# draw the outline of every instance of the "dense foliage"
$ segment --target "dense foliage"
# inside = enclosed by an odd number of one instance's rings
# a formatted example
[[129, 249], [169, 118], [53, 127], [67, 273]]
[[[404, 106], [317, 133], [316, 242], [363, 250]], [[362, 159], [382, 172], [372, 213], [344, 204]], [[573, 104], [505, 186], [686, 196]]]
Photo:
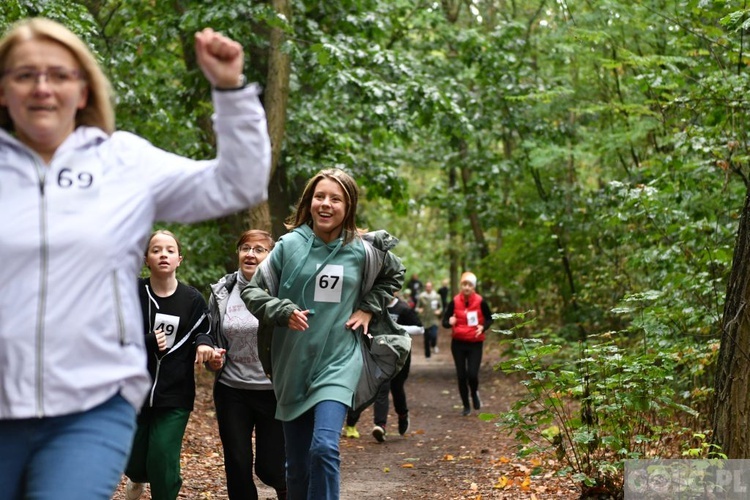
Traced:
[[[749, 180], [747, 126], [748, 57], [745, 42], [750, 16], [744, 2], [709, 0], [444, 0], [440, 1], [394, 0], [292, 1], [292, 19], [283, 19], [262, 2], [212, 1], [133, 2], [52, 0], [45, 2], [10, 0], [0, 5], [0, 26], [23, 16], [44, 15], [64, 21], [94, 45], [118, 92], [118, 126], [141, 134], [164, 148], [198, 157], [210, 157], [214, 145], [205, 125], [210, 113], [208, 88], [191, 60], [190, 33], [207, 24], [243, 40], [258, 55], [269, 25], [287, 29], [292, 66], [286, 134], [280, 168], [288, 185], [270, 189], [298, 189], [299, 182], [321, 167], [340, 166], [356, 174], [365, 194], [360, 225], [388, 229], [403, 240], [398, 249], [410, 271], [437, 282], [454, 270], [472, 269], [480, 276], [480, 290], [499, 312], [534, 311], [534, 321], [512, 330], [508, 369], [532, 373], [531, 397], [508, 417], [525, 431], [556, 421], [567, 433], [571, 463], [580, 464], [581, 446], [603, 450], [595, 459], [618, 464], [621, 459], [655, 453], [647, 444], [674, 429], [660, 424], [684, 409], [687, 416], [710, 405], [712, 369], [735, 234]], [[181, 276], [203, 289], [233, 264], [231, 244], [236, 235], [223, 233], [221, 222], [177, 229], [191, 251]], [[583, 425], [580, 418], [556, 411], [561, 394], [600, 416]], [[706, 420], [679, 417], [680, 430], [709, 428]], [[602, 479], [596, 468], [590, 464], [576, 469], [589, 482]], [[529, 423], [523, 411], [535, 402], [548, 410]], [[633, 427], [616, 428], [629, 418], [651, 433], [643, 440]], [[617, 397], [629, 384], [639, 387], [625, 401]], [[530, 338], [544, 339], [545, 349], [529, 346]], [[250, 60], [247, 74], [264, 81]], [[288, 211], [271, 215], [283, 220]], [[643, 406], [649, 397], [657, 406]]]

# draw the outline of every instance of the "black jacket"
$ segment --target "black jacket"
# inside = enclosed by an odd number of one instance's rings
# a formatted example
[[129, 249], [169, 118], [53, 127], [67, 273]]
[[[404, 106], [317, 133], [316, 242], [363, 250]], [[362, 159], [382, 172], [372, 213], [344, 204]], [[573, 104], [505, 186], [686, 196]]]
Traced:
[[396, 303], [392, 306], [387, 308], [389, 313], [394, 321], [397, 325], [419, 326], [423, 326], [416, 311], [412, 308], [402, 299], [398, 299]]
[[[214, 347], [210, 335], [210, 326], [206, 303], [202, 296], [195, 288], [179, 283], [175, 293], [168, 297], [158, 297], [152, 293], [149, 278], [143, 278], [138, 280], [139, 294], [142, 310], [146, 344], [148, 370], [152, 378], [152, 386], [143, 407], [168, 407], [192, 410], [195, 396], [194, 366], [196, 346], [203, 344]], [[168, 349], [162, 352], [158, 351], [154, 330], [161, 328], [168, 332]]]

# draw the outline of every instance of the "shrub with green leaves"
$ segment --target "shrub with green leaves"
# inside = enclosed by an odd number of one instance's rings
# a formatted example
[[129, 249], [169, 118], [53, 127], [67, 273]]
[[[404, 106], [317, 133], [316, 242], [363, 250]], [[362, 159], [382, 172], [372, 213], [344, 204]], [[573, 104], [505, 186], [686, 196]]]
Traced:
[[[687, 405], [693, 395], [680, 389], [691, 375], [690, 366], [712, 364], [714, 356], [712, 347], [686, 349], [685, 343], [659, 341], [658, 336], [638, 335], [631, 331], [609, 332], [594, 336], [576, 346], [558, 339], [548, 331], [539, 332], [535, 338], [524, 338], [516, 334], [518, 325], [500, 332], [506, 335], [512, 356], [495, 367], [505, 372], [524, 375], [521, 383], [529, 390], [526, 396], [514, 404], [510, 411], [490, 418], [497, 418], [500, 428], [513, 431], [521, 444], [520, 455], [552, 451], [562, 464], [557, 473], [568, 475], [586, 491], [594, 489], [613, 493], [622, 489], [623, 460], [630, 459], [679, 456], [685, 451], [692, 455], [710, 451], [695, 441], [696, 434], [690, 428], [699, 413]], [[499, 321], [522, 320], [523, 328], [529, 328], [529, 313], [494, 315]]]

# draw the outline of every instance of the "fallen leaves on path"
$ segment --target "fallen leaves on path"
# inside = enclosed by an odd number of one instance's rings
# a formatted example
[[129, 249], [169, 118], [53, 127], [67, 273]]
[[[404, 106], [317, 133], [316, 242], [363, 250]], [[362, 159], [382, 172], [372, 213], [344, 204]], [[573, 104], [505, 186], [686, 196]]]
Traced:
[[[557, 477], [558, 462], [552, 457], [516, 457], [517, 444], [512, 437], [500, 431], [493, 421], [478, 419], [476, 411], [467, 417], [460, 416], [462, 407], [457, 393], [454, 368], [448, 348], [426, 360], [419, 352], [414, 352], [410, 376], [406, 386], [412, 428], [404, 437], [397, 434], [395, 414], [391, 408], [386, 442], [379, 443], [369, 434], [373, 424], [371, 410], [364, 411], [358, 424], [361, 439], [341, 439], [341, 498], [345, 500], [382, 499], [404, 500], [423, 499], [477, 500], [500, 499], [578, 499], [580, 492], [569, 478]], [[218, 434], [212, 400], [212, 376], [207, 373], [199, 373], [196, 403], [184, 440], [182, 458], [183, 482], [180, 498], [202, 500], [227, 500], [222, 449]], [[482, 412], [497, 413], [507, 410], [524, 389], [513, 380], [491, 369], [497, 359], [485, 352], [481, 377]], [[261, 500], [275, 498], [274, 491], [256, 480]], [[113, 498], [124, 500], [124, 481]]]

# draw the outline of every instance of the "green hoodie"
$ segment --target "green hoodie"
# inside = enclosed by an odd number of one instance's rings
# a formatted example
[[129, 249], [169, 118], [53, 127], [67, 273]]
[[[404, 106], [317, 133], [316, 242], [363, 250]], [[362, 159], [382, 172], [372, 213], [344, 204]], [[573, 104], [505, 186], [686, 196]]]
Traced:
[[[360, 237], [345, 245], [341, 237], [328, 244], [316, 237], [309, 226], [301, 226], [281, 238], [268, 258], [264, 261], [248, 287], [243, 290], [242, 298], [265, 327], [273, 325], [270, 353], [273, 370], [273, 383], [278, 401], [276, 417], [283, 421], [293, 420], [323, 400], [335, 400], [352, 407], [354, 392], [362, 372], [361, 332], [354, 332], [345, 328], [345, 323], [357, 308], [381, 315], [394, 290], [399, 288], [403, 279], [403, 269], [397, 257], [386, 253], [386, 258], [394, 261], [374, 281], [371, 288], [362, 296], [365, 259], [365, 249]], [[289, 317], [294, 309], [310, 309], [309, 328], [303, 332], [287, 329]]]

